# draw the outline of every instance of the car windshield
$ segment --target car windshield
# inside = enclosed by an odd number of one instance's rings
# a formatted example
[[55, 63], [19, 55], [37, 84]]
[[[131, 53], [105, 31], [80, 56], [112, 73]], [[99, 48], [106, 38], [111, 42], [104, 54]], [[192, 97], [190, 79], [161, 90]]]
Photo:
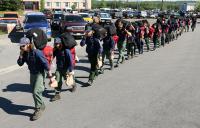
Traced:
[[69, 15], [71, 16], [65, 16], [65, 21], [70, 22], [83, 22], [84, 21], [82, 17], [80, 16], [75, 16]]
[[17, 14], [4, 14], [4, 18], [18, 18]]
[[47, 21], [45, 17], [45, 16], [40, 15], [42, 16], [36, 15], [38, 16], [28, 16], [27, 23], [37, 23], [41, 22], [46, 23]]
[[103, 18], [110, 18], [109, 14], [100, 14], [100, 17]]
[[0, 23], [15, 23], [16, 25], [17, 21], [18, 20], [0, 20]]
[[90, 16], [87, 14], [79, 14], [84, 18], [88, 18]]
[[55, 14], [54, 17], [54, 19], [59, 19], [59, 17], [62, 17], [62, 14]]

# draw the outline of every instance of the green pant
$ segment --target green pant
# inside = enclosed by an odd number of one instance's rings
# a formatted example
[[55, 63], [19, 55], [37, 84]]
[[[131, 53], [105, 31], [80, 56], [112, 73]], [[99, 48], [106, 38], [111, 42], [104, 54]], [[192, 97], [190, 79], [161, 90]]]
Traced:
[[58, 93], [60, 92], [62, 88], [62, 83], [63, 85], [62, 81], [62, 77], [65, 81], [66, 79], [66, 77], [67, 71], [61, 70], [56, 70], [55, 75], [56, 75], [56, 79], [58, 83], [58, 87], [55, 88], [55, 92]]
[[96, 76], [98, 76], [97, 62], [98, 60], [97, 61], [98, 57], [98, 54], [94, 54], [96, 55], [88, 55], [88, 59], [90, 63], [91, 66], [90, 71], [89, 80], [93, 81]]
[[154, 49], [154, 51], [157, 47], [158, 44], [159, 46], [159, 39], [156, 35], [154, 38], [153, 36]]
[[35, 104], [35, 108], [39, 108], [44, 105], [44, 103], [42, 99], [42, 94], [44, 90], [44, 79], [45, 73], [39, 73], [37, 74], [30, 74], [30, 84], [32, 88], [33, 97]]
[[118, 65], [120, 60], [124, 61], [125, 57], [126, 44], [125, 41], [119, 41], [117, 45], [119, 53], [119, 56], [117, 61]]
[[146, 36], [145, 41], [147, 48], [147, 50], [150, 50], [150, 46], [148, 45], [150, 45], [150, 41], [148, 40], [150, 40], [148, 36], [147, 38]]
[[102, 53], [102, 61], [104, 65], [104, 60], [106, 56], [107, 60], [108, 58], [110, 63], [111, 68], [113, 65], [113, 61], [111, 57], [112, 54], [110, 50], [104, 50]]

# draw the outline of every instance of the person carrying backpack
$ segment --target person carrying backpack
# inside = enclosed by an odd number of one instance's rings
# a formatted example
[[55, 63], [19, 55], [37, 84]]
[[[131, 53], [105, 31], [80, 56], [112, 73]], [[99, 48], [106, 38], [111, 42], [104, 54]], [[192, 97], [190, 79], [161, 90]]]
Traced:
[[146, 44], [147, 50], [148, 53], [150, 49], [150, 43], [149, 32], [150, 30], [148, 29], [150, 29], [147, 23], [145, 23], [144, 26], [145, 30], [144, 28], [144, 39]]
[[91, 66], [90, 70], [89, 79], [87, 83], [88, 86], [91, 86], [93, 84], [95, 77], [97, 77], [99, 73], [98, 72], [97, 66], [98, 62], [98, 58], [101, 53], [101, 48], [99, 39], [95, 38], [97, 37], [93, 35], [93, 31], [86, 31], [86, 35], [85, 35], [86, 37], [82, 39], [82, 42], [81, 40], [80, 44], [82, 47], [86, 45], [86, 51], [88, 55], [88, 59], [90, 63], [90, 68]]
[[[54, 44], [54, 50], [53, 55], [56, 59], [57, 68], [56, 69], [55, 76], [56, 74], [56, 79], [58, 83], [58, 87], [55, 88], [55, 94], [53, 98], [51, 100], [52, 102], [57, 100], [61, 99], [60, 93], [62, 88], [62, 79], [67, 80], [67, 75], [74, 76], [74, 67], [72, 55], [70, 49], [65, 48], [62, 43], [61, 39], [58, 36], [56, 39], [55, 37]], [[73, 84], [71, 89], [69, 90], [72, 92], [74, 92], [76, 89], [76, 85], [74, 80], [74, 84]]]
[[33, 44], [34, 43], [31, 43], [29, 39], [25, 37], [24, 37], [20, 39], [20, 53], [19, 57], [17, 61], [18, 65], [21, 66], [25, 63], [28, 65], [28, 68], [30, 72], [30, 84], [32, 88], [32, 92], [35, 105], [35, 111], [31, 117], [30, 118], [31, 122], [32, 121], [39, 119], [41, 117], [42, 113], [45, 109], [45, 105], [43, 100], [42, 99], [42, 94], [44, 90], [44, 85], [43, 80], [44, 82], [45, 71], [47, 71], [51, 82], [52, 82], [55, 80], [52, 76], [48, 62], [43, 53], [42, 50], [36, 49], [35, 48]]
[[155, 30], [153, 36], [153, 42], [154, 46], [153, 50], [155, 50], [159, 45], [159, 34], [160, 36], [159, 32], [159, 28], [157, 23], [155, 24], [153, 24], [153, 26]]
[[126, 44], [126, 36], [128, 31], [126, 30], [124, 25], [122, 21], [121, 19], [121, 21], [119, 20], [116, 25], [118, 26], [116, 26], [117, 30], [117, 35], [119, 38], [117, 45], [117, 47], [119, 52], [118, 61], [117, 59], [117, 64], [114, 66], [117, 67], [119, 66], [119, 63], [123, 64], [125, 60], [125, 56]]
[[102, 58], [102, 62], [103, 64], [101, 68], [104, 66], [104, 62], [105, 56], [108, 60], [109, 58], [110, 66], [110, 70], [114, 69], [113, 68], [113, 64], [114, 54], [114, 50], [115, 44], [114, 40], [113, 40], [111, 35], [106, 33], [105, 39], [104, 37], [103, 40], [103, 47]]
[[127, 49], [127, 57], [128, 55], [127, 60], [129, 60], [131, 58], [132, 59], [136, 53], [136, 49], [135, 36], [135, 29], [133, 25], [131, 25], [127, 27], [127, 31], [131, 33], [131, 35], [128, 35], [127, 33], [127, 47], [126, 45]]
[[196, 27], [196, 24], [197, 20], [196, 16], [192, 16], [192, 23], [191, 27], [192, 31], [193, 32]]

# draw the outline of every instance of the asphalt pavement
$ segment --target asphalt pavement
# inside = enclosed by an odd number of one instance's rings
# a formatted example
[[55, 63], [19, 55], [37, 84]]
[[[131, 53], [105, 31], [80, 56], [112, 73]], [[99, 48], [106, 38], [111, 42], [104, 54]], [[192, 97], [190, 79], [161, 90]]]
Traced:
[[29, 73], [26, 66], [20, 68], [15, 64], [18, 57], [19, 51], [18, 45], [1, 36], [0, 39], [0, 54], [1, 58], [0, 65], [0, 128], [7, 128], [88, 128], [200, 128], [200, 78], [199, 80], [200, 72], [200, 46], [199, 39], [200, 27], [198, 24], [196, 30], [193, 32], [184, 33], [179, 39], [174, 41], [169, 44], [154, 51], [146, 52], [142, 55], [139, 55], [131, 60], [125, 61], [125, 63], [112, 71], [105, 69], [105, 73], [97, 78], [93, 86], [87, 87], [82, 87], [88, 79], [89, 71], [89, 64], [86, 57], [85, 48], [77, 47], [77, 51], [80, 61], [77, 65], [75, 73], [78, 87], [76, 92], [72, 93], [68, 91], [66, 86], [63, 84], [63, 90], [61, 94], [61, 100], [52, 103], [48, 101], [53, 95], [53, 89], [48, 87], [44, 93], [44, 100], [46, 105], [46, 109], [42, 117], [38, 120], [33, 122], [29, 121], [29, 117], [33, 112], [33, 101], [29, 84]]

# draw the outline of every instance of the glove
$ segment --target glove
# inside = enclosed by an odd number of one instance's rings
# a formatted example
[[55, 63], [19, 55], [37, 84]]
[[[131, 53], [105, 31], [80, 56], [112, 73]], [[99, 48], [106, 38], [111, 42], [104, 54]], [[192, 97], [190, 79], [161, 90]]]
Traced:
[[82, 48], [85, 44], [85, 39], [82, 39], [80, 43], [80, 45]]
[[55, 80], [55, 76], [50, 77], [52, 78], [48, 78], [50, 79], [50, 83], [53, 83]]
[[99, 54], [101, 54], [103, 52], [103, 48], [100, 48], [99, 50]]
[[68, 72], [68, 75], [74, 75], [74, 71], [70, 71], [72, 72]]

